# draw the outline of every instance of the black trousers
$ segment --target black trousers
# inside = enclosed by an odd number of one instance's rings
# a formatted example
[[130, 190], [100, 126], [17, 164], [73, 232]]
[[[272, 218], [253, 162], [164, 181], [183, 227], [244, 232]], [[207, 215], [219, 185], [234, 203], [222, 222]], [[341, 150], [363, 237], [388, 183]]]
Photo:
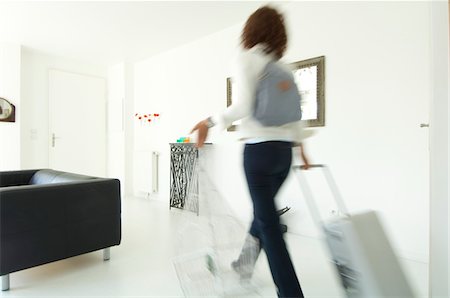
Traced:
[[247, 181], [254, 208], [254, 218], [250, 230], [250, 234], [260, 240], [261, 247], [265, 250], [274, 282], [277, 287], [279, 297], [303, 297], [302, 291], [286, 246], [280, 227], [279, 217], [276, 210], [274, 199], [278, 191], [288, 175], [290, 169], [292, 158], [292, 143], [288, 142], [274, 141], [252, 144], [246, 144], [244, 151], [244, 168]]

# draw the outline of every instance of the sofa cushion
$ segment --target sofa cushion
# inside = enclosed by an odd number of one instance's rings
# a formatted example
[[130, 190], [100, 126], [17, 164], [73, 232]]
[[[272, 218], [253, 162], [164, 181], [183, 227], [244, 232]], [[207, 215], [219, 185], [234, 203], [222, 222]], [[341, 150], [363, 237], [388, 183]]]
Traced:
[[43, 169], [45, 170], [40, 170], [35, 173], [32, 177], [29, 183], [33, 185], [38, 184], [44, 184], [61, 183], [77, 181], [83, 181], [87, 180], [96, 179], [96, 177], [89, 176], [71, 173], [64, 172], [48, 169]]

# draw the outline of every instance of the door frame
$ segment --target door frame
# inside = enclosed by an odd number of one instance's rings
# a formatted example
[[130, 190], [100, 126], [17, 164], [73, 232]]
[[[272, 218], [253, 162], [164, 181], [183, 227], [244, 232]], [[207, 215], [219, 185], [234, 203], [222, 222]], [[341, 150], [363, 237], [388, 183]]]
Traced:
[[450, 279], [449, 269], [450, 265], [450, 254], [449, 250], [450, 230], [449, 213], [450, 215], [449, 190], [450, 181], [449, 172], [450, 163], [449, 156], [450, 152], [449, 139], [450, 128], [448, 118], [450, 114], [449, 107], [449, 34], [450, 28], [449, 11], [450, 1], [431, 1], [430, 5], [431, 33], [431, 80], [430, 137], [430, 239], [429, 262], [429, 297], [448, 297], [450, 293], [449, 289]]

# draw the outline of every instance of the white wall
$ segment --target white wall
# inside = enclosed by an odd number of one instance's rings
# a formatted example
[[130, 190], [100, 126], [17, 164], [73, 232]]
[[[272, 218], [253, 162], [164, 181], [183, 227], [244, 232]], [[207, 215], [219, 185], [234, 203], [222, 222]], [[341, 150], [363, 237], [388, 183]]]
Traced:
[[125, 100], [123, 112], [124, 114], [125, 143], [125, 188], [127, 194], [132, 196], [133, 192], [133, 183], [135, 178], [133, 168], [134, 170], [134, 158], [135, 146], [134, 142], [135, 138], [134, 123], [135, 106], [134, 97], [135, 90], [134, 81], [134, 66], [129, 63], [124, 63], [125, 83]]
[[112, 66], [108, 70], [108, 77], [107, 116], [107, 176], [119, 178], [123, 184], [125, 180], [125, 169], [124, 132], [124, 123], [123, 106], [125, 98], [125, 80], [124, 63]]
[[0, 43], [0, 97], [6, 98], [6, 99], [16, 106], [16, 122], [0, 122], [0, 171], [9, 170], [19, 170], [21, 165], [20, 160], [20, 152], [21, 148], [20, 139], [20, 131], [22, 115], [21, 93], [20, 86], [21, 64], [21, 47], [18, 45]]
[[[317, 136], [306, 142], [312, 161], [329, 164], [351, 210], [370, 208], [381, 211], [395, 244], [403, 256], [427, 262], [428, 252], [428, 130], [419, 128], [419, 123], [427, 123], [430, 97], [430, 45], [429, 3], [325, 2], [296, 2], [284, 6], [290, 33], [289, 49], [285, 61], [292, 62], [322, 55], [326, 55], [326, 127], [317, 129]], [[235, 52], [242, 24], [230, 28], [135, 64], [135, 112], [161, 112], [161, 121], [154, 125], [142, 126], [135, 121], [135, 151], [161, 151], [160, 170], [160, 199], [169, 203], [169, 143], [186, 134], [197, 121], [226, 107], [226, 87], [225, 78], [231, 75], [230, 62]], [[210, 164], [210, 173], [219, 189], [243, 220], [249, 220], [251, 213], [250, 203], [241, 165], [242, 145], [234, 141], [236, 133], [220, 133], [213, 131], [210, 139], [215, 143]], [[284, 216], [291, 232], [314, 235], [307, 210], [301, 198], [299, 187], [291, 175], [279, 196], [280, 207], [288, 204], [293, 209]], [[327, 214], [333, 207], [326, 203], [321, 207]], [[134, 176], [146, 175], [146, 173], [135, 171]], [[143, 161], [135, 159], [138, 164]]]
[[[292, 36], [287, 58], [288, 62], [322, 54], [326, 55], [326, 127], [318, 131], [317, 137], [306, 143], [314, 161], [329, 164], [351, 210], [356, 210], [369, 208], [381, 211], [395, 244], [403, 256], [426, 262], [428, 258], [429, 186], [428, 130], [419, 127], [420, 123], [428, 123], [430, 98], [430, 44], [429, 4], [425, 2], [410, 3], [370, 2], [358, 2], [312, 3], [297, 3], [292, 6], [297, 8], [289, 12], [288, 23]], [[307, 218], [303, 205], [297, 214], [291, 213], [286, 216]], [[306, 220], [297, 226], [300, 232], [307, 232], [300, 227], [308, 226]], [[285, 190], [285, 195], [295, 199], [295, 192]], [[330, 207], [324, 208], [327, 213]]]
[[132, 65], [126, 62], [109, 67], [108, 72], [108, 108], [107, 112], [108, 124], [108, 133], [107, 131], [108, 146], [107, 169], [108, 177], [117, 178], [121, 181], [121, 189], [124, 194], [133, 195], [133, 175], [132, 171], [133, 167], [134, 146], [133, 142], [134, 130], [133, 124], [134, 116], [134, 101], [133, 97], [134, 87], [132, 69]]
[[[103, 66], [95, 65], [55, 56], [43, 53], [27, 48], [23, 48], [21, 57], [22, 61], [21, 86], [22, 102], [21, 140], [22, 144], [21, 156], [22, 162], [22, 168], [45, 168], [49, 166], [48, 146], [50, 141], [49, 136], [49, 104], [48, 97], [49, 75], [48, 73], [49, 69], [55, 69], [70, 72], [97, 76], [107, 78], [107, 68]], [[76, 111], [76, 103], [74, 103], [74, 114]]]
[[[140, 113], [161, 113], [159, 122], [146, 125], [136, 120], [134, 121], [135, 133], [135, 151], [138, 156], [149, 152], [156, 151], [160, 153], [160, 172], [159, 199], [168, 200], [169, 194], [169, 142], [175, 142], [180, 136], [186, 136], [196, 121], [207, 116], [213, 111], [219, 111], [226, 106], [226, 83], [225, 78], [230, 75], [230, 66], [228, 62], [234, 51], [237, 42], [238, 26], [200, 40], [149, 59], [135, 65], [135, 112]], [[137, 177], [144, 176], [146, 181], [151, 181], [147, 173], [135, 172], [135, 190], [138, 194], [141, 189], [141, 180]], [[234, 135], [224, 135], [216, 135], [222, 139], [234, 138]], [[230, 148], [235, 151], [236, 143], [231, 143]], [[136, 159], [135, 164], [139, 165], [144, 161]], [[234, 154], [232, 158], [233, 162], [238, 155]], [[235, 168], [241, 169], [236, 163]], [[213, 140], [217, 142], [217, 137]]]

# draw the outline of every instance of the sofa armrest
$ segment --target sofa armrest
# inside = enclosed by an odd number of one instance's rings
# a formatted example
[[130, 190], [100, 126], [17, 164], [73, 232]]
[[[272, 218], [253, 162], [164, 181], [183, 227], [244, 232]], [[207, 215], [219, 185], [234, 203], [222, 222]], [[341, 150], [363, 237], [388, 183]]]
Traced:
[[0, 172], [0, 187], [13, 186], [25, 185], [28, 184], [32, 177], [38, 170], [37, 169], [35, 170], [28, 170], [12, 171], [8, 171]]

